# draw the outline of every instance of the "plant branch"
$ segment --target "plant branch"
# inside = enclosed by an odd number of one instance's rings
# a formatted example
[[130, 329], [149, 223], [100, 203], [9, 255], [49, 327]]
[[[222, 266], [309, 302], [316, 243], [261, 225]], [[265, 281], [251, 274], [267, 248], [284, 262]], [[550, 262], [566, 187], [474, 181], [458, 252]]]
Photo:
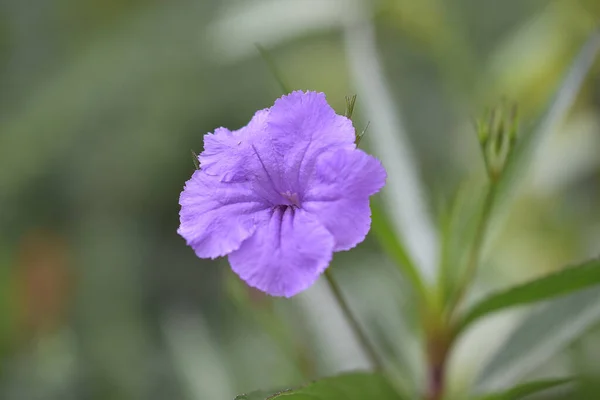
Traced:
[[350, 309], [349, 305], [344, 298], [339, 286], [333, 277], [330, 269], [325, 269], [325, 276], [333, 294], [344, 315], [355, 334], [363, 350], [369, 359], [374, 368], [379, 370], [383, 370], [383, 362], [375, 350], [374, 346], [371, 343]]
[[446, 368], [450, 346], [450, 342], [444, 341], [445, 337], [439, 338], [430, 338], [427, 343], [428, 361], [428, 382], [427, 393], [425, 399], [428, 400], [441, 400], [444, 395], [446, 379]]
[[474, 240], [469, 253], [466, 268], [462, 277], [458, 284], [454, 295], [450, 300], [448, 310], [450, 316], [455, 311], [465, 295], [469, 286], [475, 277], [480, 260], [488, 229], [496, 199], [497, 189], [497, 180], [492, 179], [484, 201], [482, 210], [476, 231]]

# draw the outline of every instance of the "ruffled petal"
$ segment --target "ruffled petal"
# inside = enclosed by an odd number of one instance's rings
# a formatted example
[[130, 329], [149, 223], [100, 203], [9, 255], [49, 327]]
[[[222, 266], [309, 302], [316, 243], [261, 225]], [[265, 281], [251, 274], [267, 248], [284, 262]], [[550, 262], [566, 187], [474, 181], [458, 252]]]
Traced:
[[334, 251], [348, 250], [364, 240], [370, 228], [370, 216], [369, 197], [381, 189], [385, 185], [386, 173], [379, 160], [357, 149], [355, 150], [340, 150], [322, 155], [317, 163], [302, 204], [303, 209], [316, 216], [319, 220], [333, 235], [335, 239]]
[[302, 210], [291, 207], [277, 207], [273, 210], [268, 223], [258, 227], [253, 236], [243, 242], [240, 248], [228, 256], [232, 269], [249, 285], [274, 296], [281, 296], [290, 297], [306, 289], [313, 284], [327, 267], [331, 259], [334, 241], [330, 232], [322, 226], [315, 217]]
[[325, 93], [295, 91], [276, 100], [269, 115], [268, 125], [275, 150], [282, 154], [287, 154], [292, 148], [303, 147], [310, 142], [314, 148], [320, 147], [337, 146], [343, 147], [348, 145], [354, 148], [355, 132], [351, 122], [348, 118], [338, 115], [327, 102]]
[[336, 114], [334, 110], [328, 105], [324, 93], [296, 91], [277, 100], [270, 110], [267, 122], [267, 136], [261, 141], [256, 141], [256, 147], [267, 168], [268, 173], [277, 189], [281, 193], [295, 193], [301, 196], [314, 167], [317, 157], [324, 152], [340, 149], [354, 149], [355, 131], [351, 121], [347, 118]]
[[235, 131], [231, 131], [225, 128], [217, 128], [214, 133], [209, 133], [204, 136], [204, 150], [198, 157], [201, 168], [209, 175], [218, 177], [222, 182], [237, 182], [247, 180], [249, 171], [255, 162], [256, 155], [252, 147], [252, 139], [258, 135], [264, 134], [264, 131], [269, 110], [265, 109], [257, 112], [247, 126]]
[[371, 223], [371, 214], [369, 198], [357, 199], [341, 199], [332, 201], [326, 200], [305, 202], [302, 207], [309, 213], [313, 214], [327, 229], [333, 236], [335, 240], [334, 251], [343, 251], [351, 249], [364, 240], [370, 229]]
[[220, 182], [218, 178], [209, 175], [201, 170], [197, 170], [186, 184], [179, 201], [181, 206], [179, 233], [195, 251], [199, 258], [214, 258], [228, 254], [239, 248], [243, 241], [252, 236], [258, 225], [269, 217], [269, 205], [251, 189], [251, 185], [245, 182]]

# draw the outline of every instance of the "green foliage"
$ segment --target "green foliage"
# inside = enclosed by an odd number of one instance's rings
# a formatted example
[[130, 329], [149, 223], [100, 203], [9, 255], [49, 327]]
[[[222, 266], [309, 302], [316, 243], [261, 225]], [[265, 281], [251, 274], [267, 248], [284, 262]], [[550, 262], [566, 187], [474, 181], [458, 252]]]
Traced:
[[437, 247], [437, 236], [426, 207], [424, 192], [403, 120], [403, 116], [391, 93], [391, 83], [383, 73], [382, 63], [375, 37], [375, 31], [369, 19], [369, 15], [357, 13], [356, 25], [346, 24], [344, 31], [344, 40], [349, 62], [349, 69], [362, 105], [361, 111], [376, 123], [369, 137], [369, 144], [373, 152], [381, 161], [389, 172], [385, 186], [381, 193], [382, 203], [388, 207], [391, 230], [396, 233], [396, 241], [400, 241], [415, 262], [414, 265], [424, 282], [432, 282], [435, 275], [435, 263]]
[[[82, 391], [94, 398], [233, 398], [232, 387], [272, 387], [313, 377], [340, 354], [320, 352], [317, 361], [310, 356], [330, 343], [307, 323], [322, 317], [301, 298], [287, 302], [283, 310], [269, 298], [269, 308], [245, 291], [236, 299], [232, 289], [226, 293], [236, 307], [223, 307], [220, 274], [211, 266], [197, 260], [176, 235], [176, 198], [192, 167], [186, 154], [190, 148], [200, 151], [201, 135], [217, 126], [240, 127], [255, 110], [270, 103], [278, 92], [275, 79], [286, 94], [285, 75], [294, 86], [323, 91], [341, 112], [344, 94], [357, 90], [361, 103], [353, 112], [355, 97], [348, 113], [358, 126], [374, 122], [366, 141], [389, 170], [388, 186], [373, 204], [373, 232], [385, 251], [421, 297], [433, 297], [436, 234], [428, 219], [426, 193], [437, 182], [455, 184], [455, 170], [465, 166], [464, 151], [454, 152], [466, 135], [459, 127], [466, 109], [482, 106], [471, 88], [483, 88], [485, 101], [503, 94], [519, 100], [524, 119], [539, 106], [548, 86], [564, 68], [577, 44], [598, 16], [597, 1], [557, 2], [547, 7], [518, 1], [497, 5], [498, 13], [486, 13], [486, 6], [450, 6], [439, 0], [411, 1], [349, 2], [342, 11], [325, 0], [322, 7], [305, 7], [309, 2], [226, 2], [211, 0], [196, 2], [47, 0], [39, 10], [18, 0], [7, 0], [0, 19], [0, 69], [3, 86], [0, 186], [2, 244], [11, 244], [33, 227], [65, 232], [72, 246], [69, 256], [77, 275], [77, 295], [60, 327], [33, 340], [16, 306], [27, 301], [16, 282], [9, 258], [18, 248], [0, 252], [0, 349], [2, 377], [0, 399], [33, 398], [22, 391], [35, 386], [47, 398], [69, 398]], [[573, 293], [597, 282], [596, 269], [579, 266], [489, 296], [457, 319], [459, 333], [490, 313], [543, 300], [549, 302], [527, 316], [483, 368], [476, 385], [499, 392], [484, 400], [515, 398], [561, 383], [548, 381], [515, 385], [600, 320], [600, 292], [596, 289]], [[586, 44], [537, 122], [522, 133], [501, 179], [497, 197], [514, 193], [540, 143], [570, 110], [600, 46], [597, 33]], [[469, 186], [447, 221], [437, 285], [443, 306], [454, 293], [473, 243], [481, 200]], [[352, 374], [315, 382], [295, 390], [238, 396], [238, 400], [293, 399], [399, 399], [380, 375]], [[389, 364], [400, 364], [391, 381], [410, 380], [411, 392], [424, 392], [428, 365], [417, 370], [420, 348], [411, 344], [422, 340], [391, 329], [381, 335], [408, 349], [399, 356], [378, 345]], [[359, 266], [352, 256], [345, 268], [379, 273], [378, 259], [368, 245], [359, 248], [368, 264]], [[369, 299], [391, 295], [374, 284], [360, 281], [361, 291]], [[240, 314], [251, 314], [252, 321], [267, 334], [240, 329]], [[529, 250], [548, 233], [529, 231], [520, 244]], [[577, 232], [593, 232], [595, 213], [571, 228]], [[484, 71], [489, 60], [495, 60], [509, 82]], [[577, 106], [596, 119], [592, 93]], [[568, 257], [581, 250], [577, 236], [565, 232], [579, 247], [560, 243]], [[65, 346], [59, 351], [43, 351], [55, 334]], [[516, 53], [501, 51], [512, 36], [521, 44]], [[390, 317], [369, 302], [373, 322]], [[537, 87], [523, 73], [524, 63], [534, 70]], [[51, 372], [48, 379], [38, 374], [42, 360]], [[206, 332], [192, 322], [198, 319], [212, 325]], [[492, 220], [508, 201], [494, 203]], [[434, 328], [426, 326], [406, 333], [420, 335]], [[296, 361], [300, 371], [279, 366]], [[411, 298], [407, 307], [425, 313]], [[487, 149], [498, 153], [504, 140]], [[276, 78], [271, 80], [259, 52]], [[514, 96], [515, 92], [536, 92], [531, 96]], [[581, 195], [574, 186], [569, 198]], [[89, 371], [82, 379], [81, 364]], [[160, 390], [152, 390], [159, 376]], [[379, 15], [372, 19], [371, 5]]]
[[498, 349], [483, 368], [477, 379], [477, 388], [485, 391], [505, 389], [521, 381], [526, 374], [537, 368], [572, 342], [580, 337], [600, 320], [600, 290], [596, 287], [550, 301], [540, 309], [528, 314]]
[[474, 213], [473, 210], [481, 210], [483, 202], [483, 193], [479, 187], [473, 187], [473, 185], [463, 184], [456, 191], [441, 218], [440, 226], [441, 234], [441, 258], [438, 270], [438, 289], [443, 303], [447, 304], [455, 293], [459, 280], [461, 272], [463, 272], [470, 249], [464, 243], [473, 243], [477, 230], [479, 214]]
[[383, 249], [399, 269], [405, 278], [408, 279], [415, 290], [422, 296], [426, 296], [426, 291], [420, 274], [405, 248], [392, 227], [391, 221], [379, 201], [371, 200], [372, 218], [372, 228], [379, 242]]
[[573, 379], [569, 378], [564, 378], [560, 379], [552, 379], [529, 382], [522, 384], [503, 392], [499, 393], [486, 395], [477, 399], [478, 400], [518, 400], [537, 393], [573, 382]]
[[478, 319], [495, 312], [512, 307], [524, 305], [568, 294], [600, 283], [600, 259], [595, 259], [576, 266], [569, 267], [565, 269], [531, 281], [490, 295], [471, 308], [463, 318], [458, 327], [458, 333]]
[[289, 389], [269, 394], [263, 391], [255, 392], [248, 394], [238, 396], [235, 400], [272, 400], [276, 399], [289, 400], [363, 400], [367, 399], [388, 400], [402, 400], [389, 383], [386, 378], [379, 374], [361, 373], [350, 373], [334, 377], [327, 378], [311, 383], [303, 387], [296, 389]]
[[[484, 118], [477, 121], [476, 128], [479, 141], [490, 183], [476, 232], [471, 247], [471, 251], [463, 278], [458, 282], [455, 296], [450, 298], [449, 311], [453, 312], [476, 275], [489, 226], [498, 215], [499, 202], [506, 199], [514, 190], [519, 179], [525, 176], [528, 165], [544, 136], [562, 120], [575, 100], [585, 77], [591, 68], [600, 47], [600, 30], [591, 35], [572, 64], [554, 97], [548, 104], [546, 112], [541, 116], [532, 129], [520, 135], [517, 141], [517, 131], [518, 123], [516, 106], [501, 105], [487, 113]], [[480, 316], [474, 314], [466, 319], [464, 326]], [[482, 305], [478, 313], [485, 313], [486, 305]], [[496, 307], [495, 303], [489, 303], [489, 307]], [[553, 297], [551, 294], [541, 298]], [[533, 297], [531, 301], [538, 301]]]
[[[4, 248], [0, 247], [0, 293], [3, 293], [0, 297], [0, 359], [7, 356], [10, 351], [14, 341], [16, 332], [15, 325], [18, 309], [15, 303], [16, 296], [15, 285], [14, 272], [11, 268], [11, 259]], [[0, 373], [4, 372], [2, 363], [0, 365]]]
[[278, 396], [280, 394], [286, 393], [291, 391], [292, 389], [287, 390], [279, 391], [272, 392], [274, 391], [255, 391], [248, 394], [243, 394], [238, 396], [233, 400], [260, 400], [271, 399]]

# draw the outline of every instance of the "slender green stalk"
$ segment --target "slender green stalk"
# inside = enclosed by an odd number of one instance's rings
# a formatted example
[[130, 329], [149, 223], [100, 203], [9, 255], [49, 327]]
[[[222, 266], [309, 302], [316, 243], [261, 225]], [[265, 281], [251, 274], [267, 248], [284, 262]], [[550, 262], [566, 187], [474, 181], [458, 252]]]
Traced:
[[488, 229], [488, 228], [496, 198], [497, 190], [497, 181], [492, 179], [484, 201], [483, 207], [478, 224], [474, 240], [469, 253], [466, 267], [463, 275], [457, 286], [454, 296], [450, 299], [448, 310], [450, 315], [454, 312], [466, 293], [469, 286], [475, 277], [480, 260]]
[[446, 372], [448, 357], [452, 349], [455, 337], [453, 333], [452, 317], [475, 277], [480, 260], [496, 198], [497, 188], [495, 176], [491, 176], [490, 185], [485, 197], [482, 210], [479, 218], [474, 239], [470, 248], [466, 267], [457, 284], [456, 288], [449, 296], [447, 307], [443, 303], [445, 289], [443, 283], [446, 276], [442, 271], [438, 285], [438, 297], [433, 299], [435, 301], [427, 303], [429, 313], [424, 321], [424, 328], [426, 333], [428, 384], [424, 400], [442, 400], [446, 387]]
[[379, 356], [355, 317], [352, 312], [342, 293], [329, 268], [325, 272], [325, 276], [334, 296], [344, 315], [355, 334], [363, 350], [366, 354], [374, 368], [381, 370], [383, 369], [383, 364], [382, 360]]
[[268, 51], [264, 47], [259, 44], [255, 44], [255, 45], [261, 56], [267, 65], [271, 73], [278, 83], [283, 94], [287, 94], [291, 92], [290, 88], [286, 84], [284, 80], [280, 71], [271, 57]]

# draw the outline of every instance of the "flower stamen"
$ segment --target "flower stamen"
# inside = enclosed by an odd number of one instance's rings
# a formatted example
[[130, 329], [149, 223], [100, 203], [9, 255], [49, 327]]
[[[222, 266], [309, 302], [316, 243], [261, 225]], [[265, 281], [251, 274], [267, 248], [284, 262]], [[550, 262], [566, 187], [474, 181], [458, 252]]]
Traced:
[[283, 198], [290, 202], [288, 205], [294, 206], [299, 208], [300, 206], [300, 201], [297, 193], [292, 193], [291, 191], [287, 191], [283, 193], [280, 193]]

